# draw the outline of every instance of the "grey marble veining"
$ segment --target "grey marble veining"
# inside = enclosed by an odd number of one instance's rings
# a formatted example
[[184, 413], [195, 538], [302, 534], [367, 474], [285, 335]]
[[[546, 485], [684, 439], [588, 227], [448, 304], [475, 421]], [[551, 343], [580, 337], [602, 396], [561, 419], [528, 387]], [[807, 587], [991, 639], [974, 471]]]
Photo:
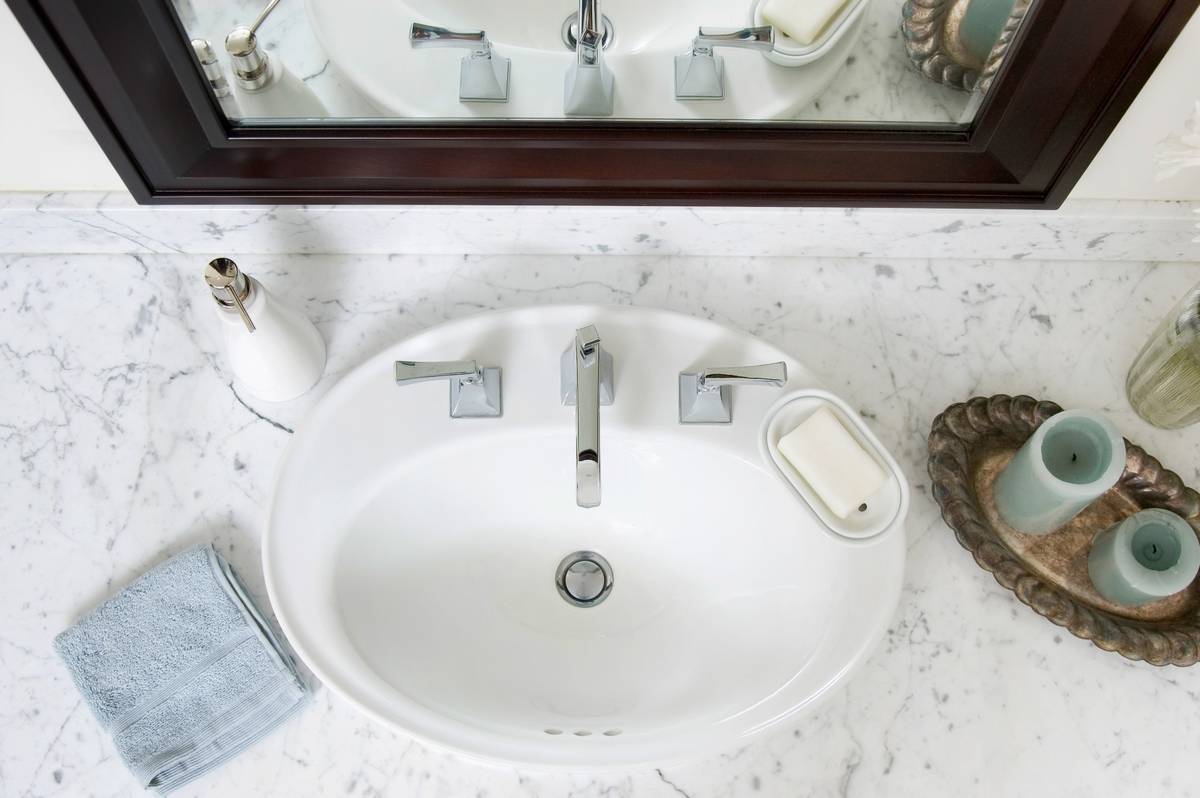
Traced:
[[555, 302], [606, 302], [668, 308], [720, 321], [793, 352], [861, 411], [904, 467], [914, 488], [904, 595], [884, 643], [858, 675], [820, 711], [738, 750], [674, 769], [595, 776], [536, 773], [469, 763], [373, 725], [321, 687], [312, 706], [250, 752], [183, 792], [188, 796], [483, 796], [607, 798], [983, 795], [1179, 796], [1197, 791], [1195, 740], [1200, 730], [1200, 669], [1153, 669], [1098, 650], [1034, 616], [974, 564], [936, 514], [924, 468], [924, 439], [933, 416], [947, 404], [976, 394], [1023, 392], [1101, 410], [1193, 484], [1200, 482], [1200, 430], [1156, 431], [1135, 418], [1120, 389], [1128, 362], [1172, 299], [1200, 278], [1200, 264], [1074, 261], [684, 257], [661, 255], [493, 256], [263, 255], [251, 270], [275, 292], [307, 309], [329, 341], [329, 372], [310, 396], [279, 406], [242, 396], [226, 368], [195, 256], [136, 252], [125, 254], [0, 254], [0, 355], [7, 377], [0, 391], [0, 618], [0, 796], [139, 795], [51, 652], [51, 638], [74, 618], [154, 562], [197, 541], [212, 539], [262, 599], [259, 539], [276, 460], [308, 407], [349, 369], [391, 342], [441, 321], [490, 309]]
[[[904, 49], [900, 28], [902, 0], [870, 0], [861, 39], [828, 89], [797, 116], [804, 121], [844, 122], [848, 121], [953, 124], [962, 121], [970, 95], [927, 80], [913, 67]], [[379, 116], [379, 112], [332, 64], [309, 23], [302, 0], [288, 0], [277, 7], [261, 29], [262, 45], [279, 55], [288, 66], [309, 85], [335, 118]], [[228, 32], [238, 25], [250, 24], [266, 4], [266, 0], [173, 0], [188, 36], [210, 39], [228, 72], [228, 62], [220, 45]], [[727, 18], [702, 21], [715, 26], [737, 27], [748, 23], [749, 1], [732, 6]], [[465, 25], [462, 9], [450, 8], [446, 19], [436, 20], [436, 3], [423, 6], [431, 21], [446, 26]], [[562, 0], [559, 12], [548, 6], [548, 23], [556, 28], [572, 3]], [[407, 47], [407, 30], [395, 31], [397, 46]]]
[[1190, 262], [1196, 260], [1195, 227], [1200, 203], [1072, 201], [1058, 211], [917, 209], [740, 208], [536, 206], [137, 206], [126, 193], [0, 194], [0, 252], [53, 254], [64, 253], [192, 254], [201, 257], [227, 253], [567, 255], [896, 258]]

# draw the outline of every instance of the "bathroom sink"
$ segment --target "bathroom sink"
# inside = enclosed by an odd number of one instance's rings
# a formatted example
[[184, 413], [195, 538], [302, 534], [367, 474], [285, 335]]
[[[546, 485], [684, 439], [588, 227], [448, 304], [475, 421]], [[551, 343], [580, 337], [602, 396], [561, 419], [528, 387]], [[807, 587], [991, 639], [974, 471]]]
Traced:
[[[790, 372], [786, 390], [817, 385], [806, 367], [766, 343], [711, 322], [660, 311], [592, 306], [556, 306], [486, 314], [441, 325], [396, 344], [353, 371], [326, 395], [297, 431], [281, 465], [263, 545], [266, 580], [274, 611], [298, 654], [327, 686], [376, 720], [432, 744], [479, 758], [533, 766], [596, 769], [659, 765], [734, 745], [817, 705], [867, 657], [892, 618], [903, 577], [904, 539], [900, 523], [867, 545], [842, 541], [826, 531], [761, 457], [757, 446], [764, 415], [782, 389], [737, 387], [731, 425], [686, 425], [678, 423], [678, 372], [704, 365], [785, 361]], [[560, 404], [560, 357], [579, 327], [594, 324], [615, 364], [614, 403], [601, 408], [603, 502], [591, 510], [577, 506], [574, 463], [575, 408]], [[449, 418], [446, 381], [396, 386], [393, 361], [470, 358], [503, 368], [503, 415], [498, 418]], [[572, 552], [595, 552], [611, 569], [611, 589], [601, 603], [579, 607], [560, 594], [557, 569]]]
[[[399, 117], [432, 118], [494, 117], [507, 118], [563, 118], [564, 75], [575, 56], [562, 40], [562, 24], [577, 7], [569, 1], [549, 4], [535, 0], [499, 3], [476, 0], [400, 0], [381, 4], [375, 0], [305, 0], [311, 26], [332, 61], [380, 110]], [[796, 69], [775, 65], [757, 52], [727, 48], [720, 50], [726, 66], [726, 97], [716, 101], [676, 101], [674, 95], [674, 57], [688, 51], [699, 26], [739, 28], [749, 24], [750, 0], [734, 5], [718, 0], [600, 0], [601, 12], [613, 22], [614, 38], [603, 56], [615, 76], [615, 118], [654, 119], [765, 119], [792, 118], [826, 89], [857, 43], [867, 14], [860, 14], [846, 34], [819, 60]], [[512, 60], [508, 103], [462, 103], [458, 96], [460, 60], [467, 51], [460, 49], [412, 49], [406, 40], [413, 21], [459, 30], [485, 30], [499, 54]]]

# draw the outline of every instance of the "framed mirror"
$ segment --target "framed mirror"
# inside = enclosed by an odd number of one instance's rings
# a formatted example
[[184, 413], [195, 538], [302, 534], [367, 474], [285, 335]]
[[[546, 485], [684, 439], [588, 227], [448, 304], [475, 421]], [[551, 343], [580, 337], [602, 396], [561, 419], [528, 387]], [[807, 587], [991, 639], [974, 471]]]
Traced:
[[709, 0], [523, 0], [502, 4], [463, 0], [144, 0], [7, 0], [135, 197], [144, 202], [405, 202], [942, 205], [1053, 207], [1061, 202], [1197, 5], [1197, 0], [744, 0], [741, 5]]

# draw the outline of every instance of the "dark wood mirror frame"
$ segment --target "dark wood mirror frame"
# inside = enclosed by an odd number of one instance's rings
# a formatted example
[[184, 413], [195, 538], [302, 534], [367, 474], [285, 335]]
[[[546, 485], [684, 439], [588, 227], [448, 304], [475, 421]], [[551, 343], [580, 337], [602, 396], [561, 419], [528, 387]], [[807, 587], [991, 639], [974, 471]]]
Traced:
[[1031, 11], [1006, 66], [969, 129], [923, 129], [915, 126], [746, 123], [515, 122], [453, 125], [420, 123], [372, 126], [236, 127], [227, 123], [206, 86], [169, 0], [6, 0], [136, 199], [144, 203], [321, 203], [344, 202], [435, 203], [948, 206], [1054, 208], [1061, 203], [1196, 8], [1200, 0], [1040, 0]]

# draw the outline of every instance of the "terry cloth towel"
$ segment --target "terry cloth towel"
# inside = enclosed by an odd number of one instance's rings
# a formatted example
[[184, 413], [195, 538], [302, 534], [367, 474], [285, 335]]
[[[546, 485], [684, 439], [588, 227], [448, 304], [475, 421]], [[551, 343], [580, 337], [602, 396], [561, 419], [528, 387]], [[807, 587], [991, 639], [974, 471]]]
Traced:
[[113, 738], [119, 754], [141, 784], [165, 795], [225, 762], [270, 732], [304, 703], [308, 693], [290, 657], [248, 597], [228, 563], [209, 544], [192, 547], [153, 568], [55, 638], [55, 646], [89, 708]]

